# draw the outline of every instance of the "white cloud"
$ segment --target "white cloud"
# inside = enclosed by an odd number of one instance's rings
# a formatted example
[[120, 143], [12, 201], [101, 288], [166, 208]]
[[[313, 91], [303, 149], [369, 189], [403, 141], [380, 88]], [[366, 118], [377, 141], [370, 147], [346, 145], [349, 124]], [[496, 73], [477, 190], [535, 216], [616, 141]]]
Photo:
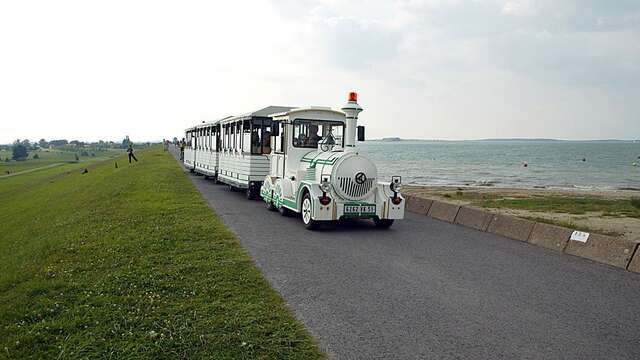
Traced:
[[[0, 120], [3, 124], [0, 143], [19, 137], [40, 138], [121, 139], [126, 133], [138, 140], [177, 136], [182, 129], [194, 123], [273, 104], [341, 106], [348, 90], [358, 90], [365, 109], [361, 117], [371, 137], [394, 135], [425, 138], [462, 138], [531, 136], [572, 138], [637, 137], [640, 127], [636, 114], [640, 111], [640, 23], [640, 5], [635, 1], [602, 2], [597, 0], [533, 1], [447, 1], [443, 0], [364, 1], [299, 1], [205, 2], [158, 2], [136, 1], [97, 3], [78, 1], [28, 1], [0, 3], [0, 46], [4, 51], [0, 61]], [[603, 121], [617, 124], [602, 128]]]

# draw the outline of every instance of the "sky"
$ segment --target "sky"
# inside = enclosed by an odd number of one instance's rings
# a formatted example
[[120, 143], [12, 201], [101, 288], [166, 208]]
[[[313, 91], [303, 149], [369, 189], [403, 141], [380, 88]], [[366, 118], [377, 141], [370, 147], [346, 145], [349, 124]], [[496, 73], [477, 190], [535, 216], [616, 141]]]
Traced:
[[640, 0], [511, 0], [458, 0], [348, 1], [326, 0], [256, 1], [16, 1], [0, 0], [0, 144], [18, 139], [120, 140], [128, 134], [134, 142], [180, 137], [185, 127], [273, 105], [342, 107], [349, 91], [357, 91], [363, 109], [358, 123], [367, 127], [367, 138], [394, 137], [429, 139], [531, 138], [592, 139], [640, 139]]

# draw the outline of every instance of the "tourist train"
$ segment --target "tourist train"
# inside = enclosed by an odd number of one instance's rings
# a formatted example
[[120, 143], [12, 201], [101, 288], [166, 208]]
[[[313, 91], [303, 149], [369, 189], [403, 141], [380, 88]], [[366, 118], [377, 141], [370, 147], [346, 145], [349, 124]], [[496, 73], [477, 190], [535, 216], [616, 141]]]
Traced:
[[314, 229], [324, 223], [349, 218], [359, 218], [372, 219], [377, 227], [389, 228], [395, 219], [403, 219], [405, 203], [400, 191], [401, 176], [393, 176], [386, 181], [379, 180], [375, 163], [357, 152], [357, 141], [364, 141], [364, 126], [357, 126], [358, 116], [363, 109], [357, 102], [357, 94], [352, 92], [340, 111], [325, 107], [309, 107], [301, 108], [278, 106], [270, 106], [244, 115], [227, 117], [185, 129], [184, 165], [192, 171], [210, 177], [215, 181], [227, 184], [231, 190], [244, 190], [248, 199], [261, 197], [269, 210], [278, 210], [282, 215], [301, 214], [304, 225], [309, 229]]

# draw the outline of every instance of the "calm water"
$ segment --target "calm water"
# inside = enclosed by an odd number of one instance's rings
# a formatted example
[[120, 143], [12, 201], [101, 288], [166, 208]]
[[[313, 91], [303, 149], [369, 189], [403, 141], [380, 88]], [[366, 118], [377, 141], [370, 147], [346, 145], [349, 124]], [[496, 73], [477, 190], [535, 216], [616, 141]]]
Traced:
[[360, 152], [369, 157], [377, 164], [380, 179], [390, 179], [391, 175], [402, 175], [404, 184], [490, 186], [527, 188], [536, 187], [600, 189], [640, 188], [640, 143], [626, 142], [587, 142], [543, 141], [454, 141], [450, 142], [428, 141], [407, 141], [393, 142], [369, 141], [360, 144]]

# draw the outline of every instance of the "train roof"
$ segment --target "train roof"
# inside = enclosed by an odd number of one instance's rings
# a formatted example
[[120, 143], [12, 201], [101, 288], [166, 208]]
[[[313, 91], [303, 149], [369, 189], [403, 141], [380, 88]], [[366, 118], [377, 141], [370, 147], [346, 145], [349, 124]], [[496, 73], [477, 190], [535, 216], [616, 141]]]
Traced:
[[212, 121], [199, 124], [185, 129], [187, 131], [209, 126], [220, 122], [244, 120], [256, 117], [269, 117], [273, 114], [278, 113], [284, 113], [297, 108], [290, 106], [271, 106], [267, 106], [267, 107], [250, 112], [241, 115], [235, 116], [229, 116], [219, 119]]
[[185, 129], [185, 131], [188, 131], [196, 129], [213, 125], [219, 122], [233, 117], [234, 116], [226, 116], [226, 117], [215, 120], [210, 121], [199, 124]]
[[299, 108], [294, 108], [286, 110], [281, 112], [269, 114], [273, 117], [290, 116], [300, 112], [317, 111], [328, 112], [334, 115], [345, 116], [345, 113], [339, 110], [332, 109], [331, 107], [317, 106], [311, 106], [307, 107]]
[[[290, 106], [267, 106], [267, 107], [257, 110], [240, 115], [232, 118], [234, 120], [247, 119], [255, 117], [270, 117], [271, 114], [288, 111], [295, 108]], [[229, 120], [228, 118], [224, 120]]]

